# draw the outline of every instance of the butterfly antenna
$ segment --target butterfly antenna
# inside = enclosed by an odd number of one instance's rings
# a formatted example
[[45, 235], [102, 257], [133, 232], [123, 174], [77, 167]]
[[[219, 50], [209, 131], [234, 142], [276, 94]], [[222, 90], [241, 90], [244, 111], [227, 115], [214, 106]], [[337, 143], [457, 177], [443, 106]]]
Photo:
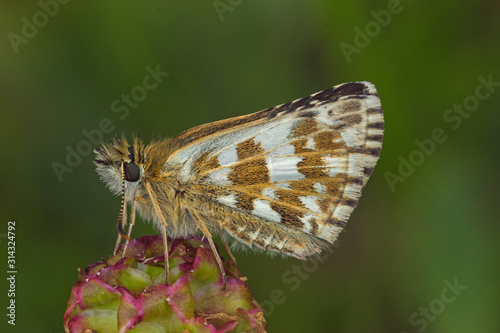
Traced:
[[119, 234], [119, 236], [125, 239], [126, 240], [130, 240], [130, 238], [125, 232], [123, 228], [124, 224], [124, 218], [123, 220], [124, 212], [125, 208], [126, 210], [125, 201], [125, 177], [124, 164], [122, 163], [122, 180], [121, 201], [121, 206], [117, 222], [117, 230]]

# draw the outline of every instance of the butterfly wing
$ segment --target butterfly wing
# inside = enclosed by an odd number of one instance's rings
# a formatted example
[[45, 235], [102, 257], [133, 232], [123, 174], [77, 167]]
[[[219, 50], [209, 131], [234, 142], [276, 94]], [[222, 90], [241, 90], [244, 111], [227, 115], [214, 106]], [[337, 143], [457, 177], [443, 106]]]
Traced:
[[293, 255], [301, 258], [319, 252], [319, 247], [323, 246], [320, 239], [332, 244], [345, 225], [360, 196], [363, 187], [372, 172], [380, 154], [383, 132], [383, 116], [380, 101], [374, 86], [366, 81], [339, 85], [298, 100], [255, 113], [199, 126], [182, 133], [175, 139], [180, 147], [167, 160], [165, 168], [178, 168], [180, 181], [197, 185], [200, 190], [198, 194], [200, 202], [206, 203], [206, 207], [219, 207], [216, 211], [221, 213], [214, 216], [228, 233], [247, 244]]

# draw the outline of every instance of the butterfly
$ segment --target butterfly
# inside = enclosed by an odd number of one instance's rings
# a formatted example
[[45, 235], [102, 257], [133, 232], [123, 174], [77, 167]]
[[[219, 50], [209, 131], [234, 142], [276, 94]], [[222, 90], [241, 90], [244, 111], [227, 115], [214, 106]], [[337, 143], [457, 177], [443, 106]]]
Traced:
[[[95, 150], [97, 172], [110, 190], [122, 198], [117, 227], [119, 234], [115, 249], [115, 254], [122, 239], [128, 242], [137, 211], [144, 219], [153, 221], [162, 233], [166, 258], [168, 258], [168, 237], [183, 237], [201, 232], [209, 241], [225, 282], [225, 271], [212, 239], [213, 235], [221, 236], [224, 246], [229, 239], [248, 248], [259, 249], [302, 259], [318, 255], [336, 240], [358, 202], [362, 190], [373, 170], [381, 151], [384, 128], [383, 110], [375, 86], [368, 82], [354, 82], [339, 85], [297, 100], [251, 114], [197, 126], [172, 138], [155, 140], [147, 146], [136, 136], [129, 143], [125, 137], [117, 138]], [[127, 218], [127, 204], [131, 205], [129, 228], [126, 234], [124, 229]], [[166, 259], [166, 283], [168, 284], [168, 259]]]

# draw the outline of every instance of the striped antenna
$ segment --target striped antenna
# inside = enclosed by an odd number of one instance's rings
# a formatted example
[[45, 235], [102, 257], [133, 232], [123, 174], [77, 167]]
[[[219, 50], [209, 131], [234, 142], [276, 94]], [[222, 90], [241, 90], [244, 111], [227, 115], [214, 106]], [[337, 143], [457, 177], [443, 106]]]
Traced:
[[121, 206], [117, 222], [117, 230], [120, 236], [126, 240], [130, 240], [130, 238], [125, 232], [123, 228], [123, 224], [124, 224], [123, 218], [124, 210], [126, 209], [125, 202], [125, 174], [124, 163], [122, 163], [121, 168], [122, 180], [121, 201]]

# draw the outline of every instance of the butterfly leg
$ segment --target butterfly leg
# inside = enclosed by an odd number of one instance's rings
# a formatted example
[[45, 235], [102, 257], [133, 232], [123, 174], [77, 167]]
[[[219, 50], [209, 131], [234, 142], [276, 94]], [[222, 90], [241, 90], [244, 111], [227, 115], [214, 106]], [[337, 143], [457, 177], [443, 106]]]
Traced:
[[232, 263], [235, 265], [237, 264], [236, 259], [232, 253], [232, 252], [229, 246], [224, 240], [221, 236], [221, 242]]
[[211, 234], [207, 228], [203, 223], [200, 218], [195, 212], [189, 211], [195, 220], [197, 224], [201, 230], [203, 234], [207, 239], [210, 245], [211, 249], [218, 264], [223, 280], [223, 287], [222, 291], [226, 289], [226, 275], [225, 270], [223, 266], [222, 261], [214, 243], [212, 239], [212, 235]]
[[128, 231], [127, 233], [128, 239], [125, 239], [125, 243], [122, 255], [122, 258], [126, 256], [125, 255], [129, 242], [133, 226], [135, 225], [135, 218], [136, 212], [135, 207], [136, 203], [135, 198], [132, 202], [129, 225]]
[[169, 256], [168, 241], [167, 228], [168, 224], [160, 208], [157, 197], [150, 183], [146, 181], [145, 186], [154, 209], [157, 216], [160, 221], [160, 228], [162, 235], [164, 247], [165, 263], [166, 276], [165, 285], [168, 285], [169, 271]]
[[118, 250], [121, 240], [121, 236], [119, 233], [118, 235], [115, 247], [113, 253], [114, 257], [117, 254]]
[[[118, 235], [115, 247], [113, 253], [114, 256], [118, 253], [122, 237], [122, 232], [119, 231], [125, 227], [127, 220], [127, 213], [126, 206], [124, 210], [123, 207], [123, 202], [122, 205], [122, 210], [120, 214], [120, 218], [119, 218], [117, 227], [118, 231]], [[123, 253], [122, 256], [123, 258]]]
[[165, 266], [166, 275], [165, 284], [166, 285], [168, 286], [169, 273], [169, 259], [168, 261], [169, 256], [168, 243], [167, 226], [166, 225], [162, 225], [160, 228], [161, 230], [163, 241], [164, 248]]

